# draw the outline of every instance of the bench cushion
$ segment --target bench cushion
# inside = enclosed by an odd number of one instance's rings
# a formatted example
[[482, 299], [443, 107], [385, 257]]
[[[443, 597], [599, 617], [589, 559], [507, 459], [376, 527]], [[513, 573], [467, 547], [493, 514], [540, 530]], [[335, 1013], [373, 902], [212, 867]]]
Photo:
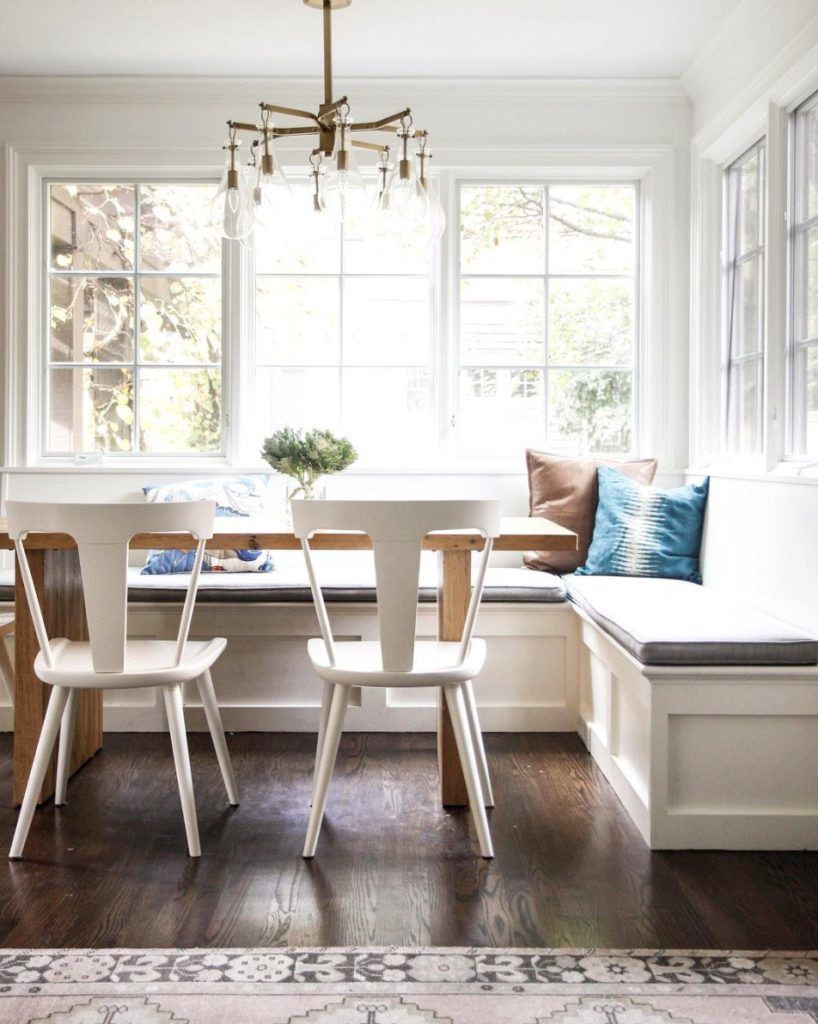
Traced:
[[678, 580], [620, 577], [586, 577], [566, 576], [570, 598], [638, 660], [649, 665], [812, 665], [818, 663], [818, 641], [795, 628], [733, 597], [696, 584]]
[[[269, 602], [311, 603], [312, 597], [303, 565], [298, 567], [279, 566], [275, 572], [261, 576], [253, 574], [209, 574], [200, 578], [197, 602], [236, 602], [260, 603]], [[485, 602], [556, 603], [567, 601], [567, 590], [560, 576], [517, 568], [489, 568], [483, 596]], [[325, 601], [341, 603], [374, 603], [376, 599], [374, 573], [363, 566], [357, 567], [346, 565], [332, 570], [324, 569], [319, 573]], [[138, 570], [129, 570], [129, 600], [137, 602], [175, 602], [181, 600], [187, 584], [187, 576], [155, 577], [138, 575]], [[427, 603], [436, 600], [435, 573], [421, 569], [419, 600]]]
[[[308, 603], [312, 600], [303, 563], [296, 566], [280, 565], [273, 573], [210, 573], [201, 577], [197, 599], [199, 603], [239, 602], [257, 603], [274, 602]], [[557, 603], [566, 601], [566, 588], [560, 576], [521, 568], [496, 568], [488, 569], [484, 598], [485, 602]], [[374, 576], [366, 567], [345, 565], [321, 571], [326, 601], [342, 603], [375, 602]], [[129, 600], [135, 602], [175, 603], [183, 600], [189, 578], [185, 575], [160, 576], [140, 574], [139, 567], [129, 568]], [[421, 573], [419, 599], [423, 602], [434, 602], [436, 594], [433, 568], [424, 568]], [[13, 601], [13, 569], [0, 570], [0, 602]]]

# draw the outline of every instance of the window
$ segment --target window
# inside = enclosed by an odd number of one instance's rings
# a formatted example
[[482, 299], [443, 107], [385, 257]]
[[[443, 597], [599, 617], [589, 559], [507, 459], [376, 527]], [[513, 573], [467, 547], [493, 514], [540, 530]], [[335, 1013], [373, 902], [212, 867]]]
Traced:
[[421, 235], [373, 233], [310, 214], [310, 190], [304, 182], [293, 183], [293, 219], [256, 231], [252, 241], [222, 243], [210, 225], [213, 182], [55, 179], [45, 181], [44, 310], [40, 455], [58, 459], [96, 451], [123, 459], [200, 457], [254, 462], [264, 437], [279, 427], [328, 428], [347, 435], [359, 450], [361, 467], [427, 465], [446, 455], [511, 460], [528, 444], [571, 452], [626, 453], [634, 448], [638, 293], [638, 186], [633, 183], [474, 183], [445, 172], [439, 181], [460, 202], [438, 258]]
[[634, 442], [637, 215], [636, 188], [633, 184], [464, 184], [460, 187], [458, 449], [464, 455], [505, 455], [527, 445], [571, 452], [630, 452]]
[[790, 359], [792, 395], [792, 451], [797, 456], [818, 457], [818, 93], [794, 113], [794, 186], [791, 207], [791, 262], [792, 274]]
[[[320, 216], [313, 227], [306, 216], [293, 225], [285, 240], [280, 233], [257, 231], [255, 242], [255, 435], [260, 438], [280, 426], [323, 427], [341, 431], [355, 443], [364, 460], [387, 464], [409, 460], [419, 451], [429, 451], [433, 443], [432, 336], [432, 257], [422, 238], [364, 237], [356, 229], [329, 225]], [[306, 189], [292, 201], [307, 211], [310, 199]]]
[[222, 453], [223, 449], [222, 382], [223, 377], [221, 244], [208, 225], [212, 185], [189, 183], [51, 183], [47, 187], [48, 213], [47, 346], [43, 451], [54, 456], [96, 450], [119, 454]]
[[764, 301], [765, 218], [764, 213], [765, 181], [765, 143], [762, 139], [725, 170], [724, 275], [723, 439], [726, 452], [733, 454], [753, 454], [761, 452], [763, 443]]

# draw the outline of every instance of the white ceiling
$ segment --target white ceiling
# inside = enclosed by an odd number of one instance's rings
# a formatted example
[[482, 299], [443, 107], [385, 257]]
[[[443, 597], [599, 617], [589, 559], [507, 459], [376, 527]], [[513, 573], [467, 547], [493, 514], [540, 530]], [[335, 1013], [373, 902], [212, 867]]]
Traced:
[[[352, 7], [334, 14], [336, 74], [343, 76], [572, 77], [678, 77], [741, 0], [354, 0]], [[306, 77], [321, 74], [321, 14], [294, 0], [87, 0], [0, 0], [0, 75], [232, 75]]]

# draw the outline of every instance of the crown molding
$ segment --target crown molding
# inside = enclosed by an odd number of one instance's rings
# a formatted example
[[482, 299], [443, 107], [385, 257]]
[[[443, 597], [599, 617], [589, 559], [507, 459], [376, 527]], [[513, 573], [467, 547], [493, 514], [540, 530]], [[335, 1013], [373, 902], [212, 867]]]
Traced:
[[[763, 118], [769, 101], [786, 107], [804, 98], [802, 92], [815, 87], [818, 49], [818, 12], [813, 9], [787, 42], [737, 90], [723, 79], [725, 53], [739, 51], [766, 36], [765, 28], [781, 18], [781, 0], [742, 0], [704, 49], [684, 72], [680, 80], [692, 100], [694, 115], [694, 146], [702, 153], [723, 135], [739, 133], [740, 124], [749, 125]], [[726, 101], [708, 112], [707, 106], [723, 92]], [[696, 125], [698, 109], [704, 110], [705, 118]]]
[[741, 0], [722, 23], [703, 48], [693, 59], [681, 75], [681, 83], [694, 102], [703, 89], [707, 87], [710, 74], [720, 64], [723, 51], [734, 46], [740, 37], [758, 27], [759, 22], [767, 18], [774, 10], [780, 0]]
[[[192, 104], [221, 106], [227, 103], [257, 103], [263, 97], [271, 98], [285, 94], [290, 101], [319, 101], [322, 87], [320, 78], [145, 76], [0, 76], [0, 103]], [[339, 78], [337, 91], [360, 96], [362, 100], [406, 102], [407, 97], [453, 104], [479, 101], [568, 102], [583, 100], [689, 102], [684, 88], [679, 79], [487, 78]]]

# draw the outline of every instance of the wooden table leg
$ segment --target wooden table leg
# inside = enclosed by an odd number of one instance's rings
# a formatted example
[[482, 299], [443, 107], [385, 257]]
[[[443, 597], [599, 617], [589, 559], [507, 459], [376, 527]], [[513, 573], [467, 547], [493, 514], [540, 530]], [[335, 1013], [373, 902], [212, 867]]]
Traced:
[[[465, 623], [471, 592], [471, 551], [443, 551], [439, 553], [438, 634], [440, 640], [460, 641]], [[438, 692], [438, 758], [443, 806], [468, 806], [468, 796], [456, 746], [456, 741], [442, 691]]]
[[[43, 683], [34, 675], [33, 666], [39, 648], [21, 576], [15, 573], [15, 668], [13, 774], [13, 794], [15, 806], [21, 804], [51, 688]], [[77, 550], [28, 550], [28, 559], [42, 607], [49, 636], [79, 640], [88, 639]], [[102, 747], [102, 695], [100, 691], [84, 691], [78, 695], [73, 754], [69, 771], [74, 772]], [[54, 794], [55, 773], [53, 758], [40, 795], [40, 803]]]

